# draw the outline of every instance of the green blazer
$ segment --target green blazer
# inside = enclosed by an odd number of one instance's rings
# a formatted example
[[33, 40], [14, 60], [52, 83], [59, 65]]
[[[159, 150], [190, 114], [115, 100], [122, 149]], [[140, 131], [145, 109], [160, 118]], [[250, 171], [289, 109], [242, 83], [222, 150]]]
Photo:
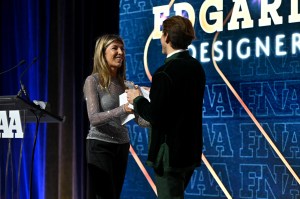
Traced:
[[166, 170], [184, 169], [193, 166], [199, 166], [201, 162], [202, 148], [203, 144], [202, 131], [202, 112], [203, 98], [205, 86], [205, 73], [200, 63], [190, 55], [188, 51], [184, 51], [175, 54], [165, 60], [165, 63], [157, 69], [152, 78], [152, 83], [150, 93], [150, 102], [143, 97], [137, 97], [134, 101], [134, 110], [143, 118], [151, 123], [151, 133], [150, 131], [148, 158], [147, 163], [155, 168], [163, 168]]

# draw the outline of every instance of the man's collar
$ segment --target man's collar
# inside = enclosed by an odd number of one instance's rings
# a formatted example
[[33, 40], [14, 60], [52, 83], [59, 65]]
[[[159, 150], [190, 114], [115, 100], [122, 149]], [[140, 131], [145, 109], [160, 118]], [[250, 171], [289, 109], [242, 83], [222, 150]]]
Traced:
[[168, 58], [177, 53], [182, 52], [188, 50], [186, 49], [179, 49], [172, 52], [173, 53], [168, 54], [166, 58]]
[[188, 54], [188, 50], [181, 49], [179, 50], [173, 51], [172, 53], [168, 54], [167, 58], [165, 59], [164, 63], [166, 63], [173, 59], [177, 57], [183, 52], [187, 52]]

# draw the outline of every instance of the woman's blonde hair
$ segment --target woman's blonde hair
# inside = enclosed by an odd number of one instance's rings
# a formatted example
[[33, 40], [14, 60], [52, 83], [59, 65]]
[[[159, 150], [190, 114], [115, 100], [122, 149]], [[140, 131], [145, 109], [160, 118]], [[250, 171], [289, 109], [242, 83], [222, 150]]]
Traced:
[[[115, 41], [119, 42], [124, 45], [124, 43], [121, 37], [117, 35], [111, 34], [107, 34], [102, 36], [97, 39], [95, 47], [93, 65], [93, 69], [92, 74], [98, 73], [99, 75], [99, 81], [101, 88], [103, 88], [107, 89], [111, 82], [111, 77], [110, 68], [107, 61], [105, 57], [105, 53], [106, 49], [111, 43]], [[119, 69], [117, 73], [117, 77], [122, 85], [125, 87], [124, 83], [126, 72], [125, 60], [124, 59], [122, 65]]]

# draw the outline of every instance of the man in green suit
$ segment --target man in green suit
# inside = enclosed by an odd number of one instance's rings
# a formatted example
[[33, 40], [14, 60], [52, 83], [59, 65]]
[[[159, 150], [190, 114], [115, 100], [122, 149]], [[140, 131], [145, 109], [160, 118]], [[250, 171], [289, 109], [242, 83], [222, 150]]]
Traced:
[[183, 199], [185, 190], [196, 167], [200, 166], [201, 160], [203, 142], [202, 135], [202, 112], [203, 98], [205, 86], [205, 73], [200, 63], [189, 54], [188, 48], [195, 36], [194, 28], [189, 20], [180, 16], [174, 16], [164, 20], [161, 39], [162, 49], [162, 53], [167, 55], [165, 62], [153, 75], [150, 93], [150, 102], [140, 94], [140, 89], [132, 89], [126, 90], [128, 101], [134, 105], [134, 111], [151, 124], [151, 128], [148, 157], [147, 164], [153, 167], [155, 172], [156, 183], [159, 199]]

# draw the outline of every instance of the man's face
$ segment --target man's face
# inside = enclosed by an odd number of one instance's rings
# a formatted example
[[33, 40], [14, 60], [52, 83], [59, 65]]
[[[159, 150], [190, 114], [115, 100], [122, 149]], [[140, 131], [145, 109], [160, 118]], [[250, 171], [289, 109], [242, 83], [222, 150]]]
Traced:
[[161, 37], [162, 52], [162, 54], [167, 54], [167, 49], [166, 48], [167, 44], [166, 41], [167, 37], [167, 33], [164, 34], [164, 32]]

